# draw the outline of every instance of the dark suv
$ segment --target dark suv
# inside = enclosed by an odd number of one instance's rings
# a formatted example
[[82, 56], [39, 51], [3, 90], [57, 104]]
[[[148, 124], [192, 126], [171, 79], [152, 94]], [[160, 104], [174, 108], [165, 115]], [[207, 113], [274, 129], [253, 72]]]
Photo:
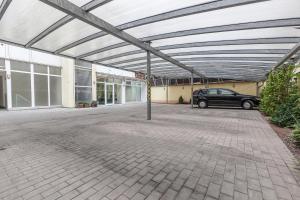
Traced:
[[199, 108], [205, 108], [209, 106], [222, 106], [239, 107], [243, 107], [243, 108], [248, 110], [258, 106], [260, 101], [258, 97], [249, 95], [244, 95], [228, 89], [218, 88], [213, 88], [209, 89], [204, 89], [198, 90], [193, 92], [193, 100], [194, 104], [198, 105]]

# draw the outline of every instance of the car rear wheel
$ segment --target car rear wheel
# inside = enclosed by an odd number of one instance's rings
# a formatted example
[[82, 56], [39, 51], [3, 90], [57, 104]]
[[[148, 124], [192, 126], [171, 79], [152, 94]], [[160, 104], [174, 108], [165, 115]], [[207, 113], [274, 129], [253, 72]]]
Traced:
[[198, 107], [201, 108], [202, 108], [202, 109], [207, 107], [207, 102], [203, 100], [199, 101], [198, 102]]
[[247, 100], [243, 102], [242, 106], [245, 110], [249, 110], [253, 109], [253, 103], [249, 100]]

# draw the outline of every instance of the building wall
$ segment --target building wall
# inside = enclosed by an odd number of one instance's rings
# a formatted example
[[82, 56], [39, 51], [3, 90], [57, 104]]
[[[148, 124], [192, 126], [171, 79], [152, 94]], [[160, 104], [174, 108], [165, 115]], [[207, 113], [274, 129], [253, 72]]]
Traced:
[[[186, 103], [190, 102], [191, 96], [191, 85], [181, 85], [179, 86], [171, 86], [165, 87], [161, 86], [157, 87], [151, 87], [152, 102], [161, 103], [178, 103], [178, 100], [181, 95]], [[210, 88], [224, 88], [233, 90], [239, 93], [251, 95], [257, 95], [257, 87], [256, 82], [236, 82], [234, 83], [212, 83], [207, 86]], [[196, 84], [193, 86], [193, 90], [201, 89], [205, 88], [205, 85]]]
[[4, 98], [4, 79], [0, 71], [0, 107], [5, 107]]
[[73, 59], [65, 58], [61, 58], [62, 68], [62, 103], [63, 107], [74, 107], [75, 105], [75, 89], [74, 91], [75, 79], [74, 74], [75, 70], [74, 65], [74, 61]]

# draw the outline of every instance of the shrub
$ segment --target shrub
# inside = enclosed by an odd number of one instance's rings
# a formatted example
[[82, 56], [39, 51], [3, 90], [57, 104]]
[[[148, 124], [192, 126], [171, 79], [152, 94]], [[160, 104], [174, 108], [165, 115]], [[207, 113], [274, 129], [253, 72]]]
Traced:
[[298, 121], [295, 126], [295, 128], [292, 133], [292, 137], [297, 144], [300, 144], [300, 124]]
[[284, 66], [280, 68], [275, 70], [270, 73], [266, 82], [266, 87], [262, 90], [261, 99], [260, 109], [265, 113], [268, 115], [273, 116], [275, 113], [277, 109], [281, 104], [285, 103], [290, 94], [295, 92], [295, 84], [292, 80], [294, 75], [293, 72], [295, 67], [294, 65], [290, 65], [288, 66]]
[[180, 103], [178, 104], [183, 104], [184, 102], [184, 100], [182, 96], [180, 96], [178, 102]]
[[278, 107], [272, 116], [271, 120], [273, 123], [278, 125], [282, 127], [290, 127], [296, 123], [297, 119], [300, 119], [300, 95], [296, 93], [297, 94], [293, 94], [289, 95], [285, 102], [278, 106]]

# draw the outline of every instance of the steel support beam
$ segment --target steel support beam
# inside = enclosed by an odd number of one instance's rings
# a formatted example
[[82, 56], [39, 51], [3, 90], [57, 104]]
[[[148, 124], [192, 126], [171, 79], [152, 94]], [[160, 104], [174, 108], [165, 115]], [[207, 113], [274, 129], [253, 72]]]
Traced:
[[[271, 61], [276, 62], [280, 60], [280, 57], [190, 57], [186, 58], [178, 58], [175, 60], [182, 61]], [[125, 60], [120, 61], [116, 62], [108, 63], [107, 64], [113, 65], [126, 64], [132, 62], [134, 62], [143, 60], [147, 59], [144, 57], [139, 57], [141, 58], [136, 58]], [[154, 58], [158, 58], [156, 57], [151, 57]]]
[[147, 54], [147, 120], [151, 120], [151, 60], [150, 51], [147, 50], [146, 52]]
[[192, 110], [194, 106], [193, 99], [193, 87], [194, 83], [193, 70], [191, 73], [191, 106]]
[[[140, 40], [145, 41], [151, 41], [177, 37], [182, 37], [186, 36], [203, 34], [212, 33], [224, 32], [233, 31], [246, 30], [257, 29], [281, 27], [287, 27], [300, 26], [300, 18], [290, 18], [288, 19], [283, 19], [273, 20], [261, 21], [245, 23], [234, 24], [228, 25], [209, 27], [195, 29], [189, 30], [180, 31], [168, 33], [151, 36], [143, 38], [140, 38]], [[78, 56], [78, 58], [81, 58], [89, 56], [94, 54], [101, 53], [97, 50], [95, 50]], [[114, 46], [119, 47], [121, 47], [127, 44], [123, 43], [119, 43]]]
[[299, 51], [300, 51], [300, 42], [294, 46], [289, 52], [289, 53], [284, 56], [273, 68], [273, 70], [277, 68], [283, 64], [295, 54]]
[[[170, 19], [186, 16], [201, 13], [233, 7], [250, 4], [267, 1], [270, 1], [268, 0], [223, 0], [221, 1], [215, 1], [196, 5], [185, 8], [179, 9], [164, 13], [144, 18], [140, 19], [120, 25], [116, 27], [120, 30], [124, 30], [152, 23]], [[55, 51], [56, 53], [60, 53], [81, 44], [100, 37], [107, 35], [107, 33], [103, 32], [98, 32], [87, 37], [70, 44]]]
[[165, 50], [183, 48], [197, 47], [210, 46], [217, 46], [234, 45], [238, 45], [257, 44], [285, 44], [296, 43], [300, 42], [300, 37], [280, 37], [276, 38], [269, 38], [249, 39], [229, 40], [214, 41], [202, 42], [187, 43], [181, 44], [168, 45], [157, 47], [155, 47], [159, 50]]
[[[223, 54], [285, 54], [289, 52], [289, 49], [242, 49], [240, 50], [219, 50], [199, 51], [182, 52], [174, 53], [168, 53], [168, 55], [173, 57], [178, 56], [197, 55], [204, 55]], [[124, 57], [128, 56], [142, 53], [142, 50], [138, 50], [136, 51], [132, 51], [118, 54], [110, 56], [100, 59], [93, 61], [96, 62], [100, 62], [112, 60], [117, 58]], [[151, 58], [155, 58], [155, 55], [154, 57]]]
[[[108, 33], [114, 36], [140, 48], [146, 51], [150, 51], [153, 54], [171, 63], [189, 71], [191, 71], [191, 68], [161, 52], [158, 50], [130, 35], [123, 31], [122, 31], [110, 24], [96, 16], [92, 14], [87, 12], [81, 8], [73, 4], [67, 0], [40, 0], [48, 5], [53, 7], [80, 20], [95, 27]], [[202, 78], [203, 75], [197, 72], [198, 73], [194, 73]]]
[[[199, 47], [210, 46], [216, 46], [237, 45], [258, 44], [285, 44], [296, 43], [300, 42], [300, 37], [279, 37], [277, 38], [268, 38], [248, 39], [228, 40], [213, 41], [203, 42], [198, 42], [188, 43], [169, 45], [155, 47], [156, 49], [161, 50], [165, 50], [183, 48]], [[80, 58], [86, 57], [94, 54], [99, 53], [128, 45], [128, 43], [122, 42], [124, 43], [120, 43], [116, 44], [100, 49], [81, 55]], [[131, 51], [135, 53], [131, 54], [132, 55], [137, 53], [141, 53], [142, 52], [133, 51]], [[97, 62], [99, 60], [97, 60], [93, 62]]]
[[[25, 47], [28, 48], [32, 46], [39, 41], [54, 31], [76, 18], [72, 17], [74, 16], [67, 15], [53, 24], [38, 35], [26, 44]], [[87, 12], [88, 12], [113, 0], [94, 0], [92, 1], [81, 7], [81, 8]]]
[[7, 9], [12, 1], [13, 0], [3, 0], [0, 6], [0, 22]]
[[[274, 65], [274, 63], [262, 62], [244, 62], [246, 61], [240, 62], [220, 61], [210, 61], [212, 62], [206, 61], [202, 62], [198, 62], [186, 61], [188, 62], [182, 61], [187, 65], [189, 65], [193, 67], [195, 66], [208, 65], [220, 65], [224, 64], [239, 65], [246, 65], [263, 66], [269, 66]], [[138, 67], [144, 67], [146, 66], [146, 62], [140, 62], [142, 63], [137, 63], [128, 65], [124, 65], [119, 67], [121, 69], [132, 69]], [[155, 60], [157, 61], [152, 61], [153, 64], [164, 64], [167, 62], [163, 60]]]

